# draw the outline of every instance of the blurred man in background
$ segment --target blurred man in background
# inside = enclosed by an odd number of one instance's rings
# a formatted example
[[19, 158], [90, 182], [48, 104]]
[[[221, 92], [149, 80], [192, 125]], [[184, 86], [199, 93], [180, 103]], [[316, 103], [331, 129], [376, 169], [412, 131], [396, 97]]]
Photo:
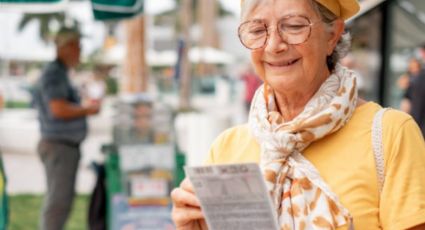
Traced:
[[403, 91], [403, 97], [400, 103], [400, 110], [401, 110], [407, 113], [410, 113], [411, 109], [411, 104], [410, 99], [408, 99], [409, 95], [407, 95], [408, 90], [410, 85], [413, 84], [416, 79], [420, 74], [422, 69], [420, 60], [416, 58], [411, 58], [408, 63], [408, 67], [406, 72], [400, 76], [397, 82], [399, 89]]
[[241, 79], [243, 80], [245, 87], [244, 105], [247, 112], [249, 112], [252, 100], [257, 89], [263, 82], [262, 81], [256, 74], [251, 65], [249, 65], [244, 73], [242, 73]]
[[[415, 120], [418, 124], [421, 129], [423, 135], [425, 138], [425, 70], [423, 64], [422, 67], [417, 76], [410, 81], [409, 86], [406, 92], [406, 96], [405, 97], [409, 100], [410, 104], [410, 113]], [[419, 48], [419, 52], [423, 62], [421, 63], [425, 63], [425, 42]]]
[[58, 33], [55, 40], [57, 58], [49, 64], [44, 70], [36, 86], [35, 101], [38, 112], [42, 137], [38, 146], [38, 152], [45, 169], [47, 185], [47, 189], [42, 210], [40, 226], [41, 230], [59, 230], [63, 229], [71, 209], [75, 193], [75, 187], [76, 175], [80, 158], [80, 145], [87, 133], [87, 129], [86, 116], [99, 113], [99, 104], [94, 104], [82, 105], [78, 94], [71, 84], [68, 73], [70, 69], [78, 65], [80, 58], [80, 34], [77, 29], [61, 28]]

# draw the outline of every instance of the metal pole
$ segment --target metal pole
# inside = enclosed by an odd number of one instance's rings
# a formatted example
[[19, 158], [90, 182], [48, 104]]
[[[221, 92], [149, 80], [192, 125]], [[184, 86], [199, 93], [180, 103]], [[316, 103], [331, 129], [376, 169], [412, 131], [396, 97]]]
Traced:
[[181, 70], [180, 79], [180, 109], [185, 110], [190, 108], [191, 86], [192, 77], [191, 74], [191, 64], [188, 56], [188, 52], [191, 46], [190, 31], [191, 24], [192, 20], [192, 0], [182, 0], [181, 9], [181, 19], [182, 31], [184, 42], [184, 47], [182, 54], [181, 65], [180, 72]]
[[378, 99], [380, 104], [384, 106], [388, 106], [388, 101], [387, 99], [390, 95], [390, 88], [387, 84], [391, 74], [390, 58], [392, 53], [392, 37], [393, 35], [391, 29], [393, 23], [392, 20], [393, 15], [392, 13], [393, 9], [392, 8], [393, 6], [392, 1], [384, 1], [381, 6], [382, 17], [381, 34], [381, 69], [379, 78], [379, 82]]

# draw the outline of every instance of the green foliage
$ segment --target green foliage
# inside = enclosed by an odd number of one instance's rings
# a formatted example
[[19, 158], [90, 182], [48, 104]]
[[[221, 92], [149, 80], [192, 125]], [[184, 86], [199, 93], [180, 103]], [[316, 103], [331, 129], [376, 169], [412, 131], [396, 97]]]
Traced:
[[[9, 212], [10, 210], [9, 230], [17, 230], [38, 229], [39, 223], [39, 219], [43, 196], [41, 195], [17, 195], [9, 197]], [[87, 230], [87, 216], [89, 197], [86, 195], [78, 195], [75, 200], [73, 210], [66, 226], [65, 230]]]
[[119, 90], [119, 86], [116, 78], [108, 77], [105, 79], [107, 91], [107, 95], [117, 95]]
[[[59, 27], [64, 27], [67, 20], [64, 13], [26, 13], [22, 18], [19, 24], [18, 29], [20, 31], [24, 30], [27, 25], [34, 21], [38, 22], [39, 24], [39, 31], [38, 31], [40, 39], [44, 41], [46, 44], [52, 38], [53, 34], [56, 31], [52, 31], [50, 27], [51, 23], [54, 22], [58, 23]], [[75, 29], [79, 29], [80, 28], [78, 20], [72, 19], [73, 24]]]
[[8, 108], [17, 108], [15, 109], [22, 108], [30, 108], [31, 106], [29, 102], [23, 101], [11, 101], [9, 100], [5, 102], [5, 107]]

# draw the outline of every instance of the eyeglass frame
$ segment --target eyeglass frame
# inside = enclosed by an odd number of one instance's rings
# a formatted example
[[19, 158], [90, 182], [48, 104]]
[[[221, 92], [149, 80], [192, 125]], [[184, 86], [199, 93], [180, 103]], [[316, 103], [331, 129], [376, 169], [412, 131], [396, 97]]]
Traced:
[[[311, 22], [311, 21], [307, 16], [303, 15], [294, 14], [292, 15], [288, 15], [279, 19], [280, 20], [276, 23], [276, 27], [280, 38], [287, 43], [291, 45], [298, 45], [304, 43], [310, 38], [312, 29], [312, 26], [316, 24], [317, 23]], [[269, 31], [269, 25], [268, 27], [266, 23], [261, 20], [249, 20], [242, 23], [238, 26], [238, 36], [240, 41], [242, 45], [248, 49], [253, 50], [261, 49], [265, 47], [270, 36]], [[306, 19], [309, 23], [308, 25], [304, 25], [309, 27], [309, 31], [308, 35], [304, 41], [299, 43], [295, 43], [293, 44], [289, 43], [284, 39], [283, 39], [278, 26], [279, 22], [283, 20], [292, 17], [301, 17]], [[240, 32], [241, 27], [245, 24], [252, 22], [254, 22], [257, 21], [262, 22], [266, 30], [266, 38], [263, 45], [258, 48], [250, 48], [246, 46], [242, 40]]]

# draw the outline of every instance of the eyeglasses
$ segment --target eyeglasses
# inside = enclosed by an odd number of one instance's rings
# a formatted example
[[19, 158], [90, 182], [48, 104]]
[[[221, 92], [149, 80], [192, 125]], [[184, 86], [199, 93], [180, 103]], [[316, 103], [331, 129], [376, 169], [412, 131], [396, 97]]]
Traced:
[[[294, 45], [304, 43], [310, 37], [312, 24], [313, 25], [307, 17], [298, 15], [290, 15], [279, 20], [277, 24], [277, 29], [278, 33], [282, 40], [289, 44]], [[266, 23], [262, 21], [258, 20], [254, 20], [250, 21], [246, 21], [239, 26], [238, 31], [239, 38], [241, 42], [246, 48], [251, 49], [257, 49], [262, 48], [266, 45], [269, 35], [270, 37], [269, 29]]]

